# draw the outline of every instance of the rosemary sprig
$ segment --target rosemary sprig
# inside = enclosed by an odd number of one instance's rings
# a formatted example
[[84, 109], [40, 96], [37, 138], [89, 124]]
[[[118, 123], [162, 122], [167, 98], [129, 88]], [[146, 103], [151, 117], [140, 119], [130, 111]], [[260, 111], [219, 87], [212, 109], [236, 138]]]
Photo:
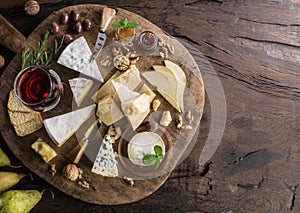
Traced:
[[22, 60], [21, 69], [23, 69], [29, 66], [31, 66], [38, 65], [47, 67], [50, 66], [50, 63], [59, 51], [63, 45], [63, 38], [64, 40], [63, 36], [61, 40], [58, 45], [57, 37], [56, 39], [55, 37], [54, 44], [54, 48], [51, 49], [47, 51], [45, 50], [45, 46], [47, 41], [49, 37], [50, 32], [48, 31], [47, 30], [41, 39], [38, 43], [38, 46], [36, 50], [26, 47], [22, 52]]
[[42, 59], [44, 65], [42, 65], [47, 67], [50, 66], [50, 63], [56, 55], [60, 50], [63, 45], [64, 37], [62, 37], [62, 38], [58, 44], [57, 38], [55, 38], [54, 43], [55, 43], [54, 48], [47, 52], [46, 50], [44, 53], [44, 55]]

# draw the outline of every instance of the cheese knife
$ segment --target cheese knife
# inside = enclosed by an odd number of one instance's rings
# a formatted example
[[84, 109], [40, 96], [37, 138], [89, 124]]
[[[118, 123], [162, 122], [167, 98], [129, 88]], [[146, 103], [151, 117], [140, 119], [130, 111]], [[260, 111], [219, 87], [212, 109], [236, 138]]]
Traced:
[[106, 30], [109, 24], [116, 12], [114, 9], [106, 7], [104, 7], [102, 13], [100, 24], [100, 28], [94, 48], [93, 52], [89, 61], [90, 63], [94, 61], [101, 51], [106, 41], [107, 37], [107, 36], [105, 33]]
[[88, 145], [88, 144], [96, 134], [100, 128], [102, 124], [102, 121], [100, 120], [96, 120], [98, 121], [93, 122], [85, 133], [83, 138], [72, 150], [68, 152], [66, 156], [75, 164], [78, 164], [84, 153]]

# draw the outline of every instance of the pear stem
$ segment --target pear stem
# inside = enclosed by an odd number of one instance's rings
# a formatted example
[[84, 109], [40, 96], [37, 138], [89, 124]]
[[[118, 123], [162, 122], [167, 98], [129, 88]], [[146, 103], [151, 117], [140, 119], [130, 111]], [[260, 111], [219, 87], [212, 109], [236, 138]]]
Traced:
[[42, 190], [41, 194], [42, 194], [47, 191], [49, 191], [53, 200], [55, 198], [55, 196], [52, 190], [48, 188], [49, 189], [46, 189]]

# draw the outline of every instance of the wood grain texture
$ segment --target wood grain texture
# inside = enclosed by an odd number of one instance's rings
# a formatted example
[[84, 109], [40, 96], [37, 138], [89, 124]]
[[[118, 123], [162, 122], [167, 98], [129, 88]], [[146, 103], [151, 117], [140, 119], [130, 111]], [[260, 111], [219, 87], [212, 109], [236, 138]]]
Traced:
[[[261, 1], [252, 0], [246, 1], [201, 0], [175, 1], [139, 1], [129, 0], [125, 2], [119, 1], [105, 1], [106, 5], [121, 7], [141, 15], [171, 34], [196, 46], [211, 62], [222, 82], [226, 96], [227, 106], [227, 124], [221, 145], [209, 164], [202, 169], [197, 166], [203, 143], [207, 137], [211, 120], [211, 108], [207, 98], [201, 125], [200, 133], [193, 150], [185, 161], [177, 167], [164, 185], [150, 197], [132, 204], [117, 206], [96, 206], [81, 202], [56, 191], [56, 199], [52, 200], [47, 194], [32, 212], [63, 212], [64, 208], [77, 212], [239, 212], [300, 212], [299, 186], [300, 182], [300, 147], [299, 143], [300, 109], [299, 99], [300, 95], [299, 54], [299, 19], [300, 5], [298, 1], [291, 0]], [[33, 30], [27, 20], [20, 21], [22, 14], [13, 15], [15, 11], [11, 9], [2, 14], [27, 35]], [[61, 3], [45, 5], [45, 18], [51, 11], [69, 4], [75, 4], [83, 1], [62, 1]], [[28, 181], [21, 183], [21, 188], [35, 187], [46, 184], [40, 179], [33, 183]], [[38, 16], [35, 20], [36, 26], [43, 18]], [[23, 28], [20, 23], [27, 23], [28, 29]]]

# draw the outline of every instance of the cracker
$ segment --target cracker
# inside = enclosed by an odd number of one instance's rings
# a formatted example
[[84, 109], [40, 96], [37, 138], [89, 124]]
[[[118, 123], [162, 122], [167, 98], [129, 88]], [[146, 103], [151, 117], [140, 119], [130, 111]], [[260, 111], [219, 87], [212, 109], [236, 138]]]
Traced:
[[28, 135], [38, 130], [43, 127], [43, 120], [40, 114], [38, 114], [37, 118], [35, 118], [31, 120], [26, 122], [19, 125], [14, 125], [14, 128], [17, 135], [21, 137]]
[[19, 125], [23, 123], [27, 122], [38, 117], [39, 112], [32, 111], [30, 112], [24, 112], [14, 111], [8, 110], [8, 115], [9, 113], [10, 120], [13, 125]]
[[9, 94], [8, 102], [7, 105], [8, 109], [12, 111], [25, 112], [30, 112], [33, 110], [31, 110], [25, 106], [21, 103], [19, 101], [16, 96], [14, 92], [14, 90], [11, 90]]

